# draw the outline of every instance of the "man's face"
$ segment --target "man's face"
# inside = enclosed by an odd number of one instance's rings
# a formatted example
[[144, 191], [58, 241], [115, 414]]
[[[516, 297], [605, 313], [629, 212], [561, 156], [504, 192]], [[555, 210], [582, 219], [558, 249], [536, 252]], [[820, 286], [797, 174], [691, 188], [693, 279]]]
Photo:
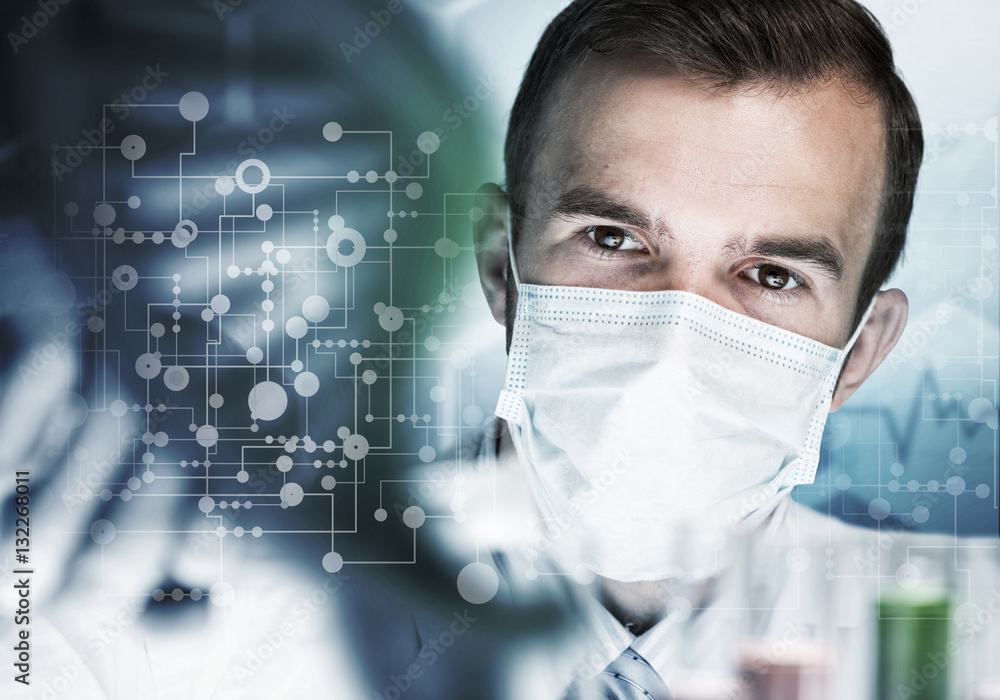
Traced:
[[584, 286], [643, 291], [685, 289], [729, 309], [840, 348], [848, 340], [862, 273], [873, 239], [883, 179], [884, 134], [878, 105], [858, 103], [838, 81], [787, 93], [759, 88], [711, 92], [667, 72], [650, 58], [592, 56], [563, 89], [533, 170], [533, 199], [515, 252], [521, 281], [534, 284]]

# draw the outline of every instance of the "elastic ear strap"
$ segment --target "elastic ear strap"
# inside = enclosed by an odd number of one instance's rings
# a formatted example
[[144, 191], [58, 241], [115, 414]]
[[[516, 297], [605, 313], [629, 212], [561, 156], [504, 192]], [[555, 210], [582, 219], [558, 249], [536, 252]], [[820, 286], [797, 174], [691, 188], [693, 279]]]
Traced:
[[876, 292], [871, 301], [867, 309], [860, 320], [851, 337], [843, 350], [846, 355], [853, 347], [860, 335], [869, 318], [873, 311], [880, 292]]
[[518, 272], [516, 261], [514, 254], [513, 239], [512, 213], [509, 202], [506, 209], [507, 231], [507, 243], [509, 258], [516, 289], [520, 290], [521, 284]]

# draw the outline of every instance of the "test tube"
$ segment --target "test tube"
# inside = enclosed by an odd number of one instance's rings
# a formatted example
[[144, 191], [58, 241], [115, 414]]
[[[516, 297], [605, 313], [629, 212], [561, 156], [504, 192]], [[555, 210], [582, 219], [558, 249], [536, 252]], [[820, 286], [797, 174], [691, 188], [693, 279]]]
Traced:
[[878, 657], [877, 698], [907, 697], [913, 700], [943, 700], [949, 697], [949, 655], [948, 650], [951, 603], [949, 594], [946, 589], [933, 587], [919, 588], [909, 589], [893, 589], [882, 593], [878, 602]]
[[951, 681], [954, 697], [964, 700], [1000, 698], [1000, 574], [1000, 544], [994, 539], [977, 539], [965, 540], [956, 550], [956, 567], [963, 575], [954, 591], [952, 641], [956, 651]]
[[697, 673], [677, 680], [670, 685], [671, 696], [673, 700], [729, 700], [740, 695], [740, 682], [730, 676], [708, 673]]
[[1000, 700], [1000, 680], [996, 681], [991, 681], [980, 683], [973, 687], [969, 696], [969, 700]]
[[830, 676], [836, 664], [836, 655], [832, 648], [825, 645], [804, 642], [786, 646], [763, 640], [746, 645], [743, 649], [740, 657], [741, 675], [741, 685], [745, 685], [749, 700], [824, 700], [828, 695]]

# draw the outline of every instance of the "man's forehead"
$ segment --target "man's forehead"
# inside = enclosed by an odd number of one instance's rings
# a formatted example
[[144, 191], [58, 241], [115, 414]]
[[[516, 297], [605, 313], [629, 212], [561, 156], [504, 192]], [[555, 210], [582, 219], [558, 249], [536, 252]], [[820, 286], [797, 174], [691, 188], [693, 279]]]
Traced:
[[556, 167], [563, 171], [586, 157], [608, 157], [629, 148], [642, 149], [659, 142], [673, 141], [695, 149], [726, 152], [740, 147], [763, 161], [777, 146], [778, 141], [792, 136], [823, 150], [830, 166], [841, 169], [881, 167], [884, 151], [884, 127], [876, 101], [862, 101], [840, 80], [832, 79], [800, 86], [768, 86], [755, 83], [728, 87], [713, 87], [711, 79], [681, 75], [656, 57], [631, 53], [609, 56], [593, 54], [565, 78], [557, 88], [543, 133], [550, 135], [540, 152], [561, 157]]
[[724, 200], [739, 207], [778, 197], [783, 205], [774, 216], [793, 215], [797, 203], [801, 213], [860, 221], [871, 231], [880, 199], [884, 156], [884, 128], [878, 104], [858, 102], [853, 92], [836, 79], [793, 89], [752, 85], [714, 90], [703, 81], [683, 77], [654, 57], [633, 55], [603, 56], [593, 55], [564, 80], [555, 98], [534, 172], [539, 195], [534, 225], [540, 226], [566, 192], [582, 187], [644, 199], [655, 208], [664, 189], [691, 202], [707, 198], [706, 206], [720, 207]]

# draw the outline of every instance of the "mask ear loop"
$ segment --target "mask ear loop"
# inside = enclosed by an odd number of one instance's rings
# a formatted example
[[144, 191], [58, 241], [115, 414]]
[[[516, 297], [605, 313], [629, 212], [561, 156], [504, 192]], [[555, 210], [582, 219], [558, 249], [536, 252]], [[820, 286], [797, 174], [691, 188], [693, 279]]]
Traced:
[[513, 248], [513, 237], [512, 216], [511, 205], [508, 203], [506, 210], [507, 238], [507, 245], [510, 264], [516, 289], [520, 291], [521, 284], [519, 276]]
[[880, 292], [876, 292], [871, 301], [868, 308], [863, 315], [848, 342], [842, 350], [845, 356], [849, 353], [855, 344], [866, 324], [873, 311]]

